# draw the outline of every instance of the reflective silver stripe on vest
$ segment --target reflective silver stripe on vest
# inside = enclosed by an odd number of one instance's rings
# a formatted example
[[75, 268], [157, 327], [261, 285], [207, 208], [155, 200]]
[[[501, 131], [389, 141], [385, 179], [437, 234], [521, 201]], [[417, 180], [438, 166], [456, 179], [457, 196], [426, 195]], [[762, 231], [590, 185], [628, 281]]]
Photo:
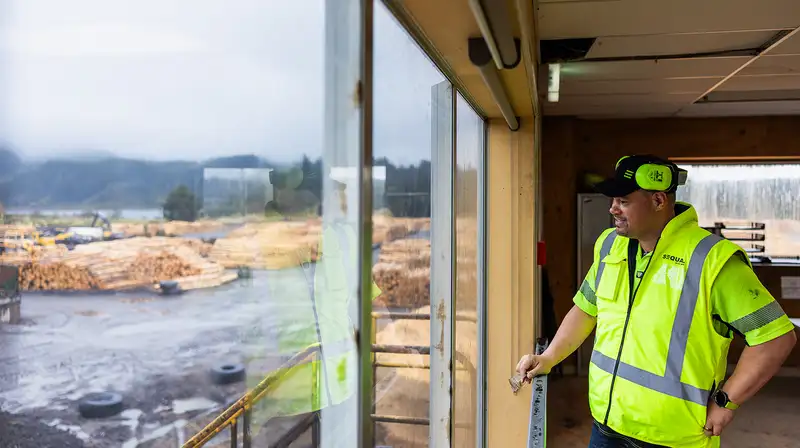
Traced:
[[[620, 362], [617, 372], [617, 376], [641, 386], [667, 395], [679, 398], [702, 405], [706, 405], [710, 394], [710, 391], [699, 388], [657, 375], [625, 363]], [[592, 352], [591, 362], [604, 371], [613, 375], [615, 360], [597, 351]]]
[[[705, 406], [708, 401], [711, 391], [680, 382], [687, 347], [689, 331], [699, 295], [699, 290], [703, 267], [708, 255], [713, 247], [723, 239], [719, 236], [713, 235], [708, 235], [697, 245], [692, 253], [682, 289], [672, 330], [666, 363], [665, 375], [661, 376], [624, 363], [620, 362], [617, 372], [618, 376], [643, 387]], [[591, 361], [598, 367], [608, 373], [613, 375], [615, 360], [595, 350], [592, 355]]]
[[580, 291], [589, 303], [596, 306], [596, 296], [595, 292], [591, 287], [588, 281], [584, 280], [581, 285]]
[[671, 334], [670, 343], [667, 357], [666, 372], [665, 377], [680, 381], [688, 340], [688, 336], [698, 298], [703, 267], [707, 257], [713, 247], [723, 239], [719, 236], [711, 234], [702, 239], [695, 248], [691, 256], [683, 285]]
[[617, 235], [616, 231], [612, 231], [607, 235], [602, 244], [600, 254], [597, 273], [595, 280], [595, 292], [599, 286], [601, 277], [604, 269], [605, 264], [602, 260], [610, 253], [613, 243]]

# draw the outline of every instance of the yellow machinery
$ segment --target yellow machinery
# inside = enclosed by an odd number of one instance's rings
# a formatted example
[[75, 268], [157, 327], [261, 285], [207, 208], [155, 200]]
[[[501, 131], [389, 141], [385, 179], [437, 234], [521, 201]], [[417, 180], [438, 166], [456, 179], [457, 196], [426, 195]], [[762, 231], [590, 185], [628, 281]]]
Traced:
[[33, 242], [37, 245], [44, 246], [54, 246], [58, 244], [64, 244], [64, 240], [66, 240], [73, 236], [72, 232], [64, 231], [66, 232], [60, 232], [55, 235], [46, 236], [42, 236], [40, 231], [36, 230], [31, 233], [31, 238]]

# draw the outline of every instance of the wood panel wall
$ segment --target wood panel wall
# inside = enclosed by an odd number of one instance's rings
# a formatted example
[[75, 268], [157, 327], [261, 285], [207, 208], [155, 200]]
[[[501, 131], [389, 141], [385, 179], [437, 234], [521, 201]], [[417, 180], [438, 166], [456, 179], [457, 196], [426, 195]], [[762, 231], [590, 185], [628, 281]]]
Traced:
[[[756, 117], [696, 119], [583, 120], [556, 117], [543, 119], [542, 150], [543, 236], [548, 252], [546, 268], [555, 302], [556, 319], [560, 322], [572, 305], [572, 298], [577, 288], [576, 194], [583, 191], [592, 191], [584, 186], [583, 179], [586, 173], [593, 172], [606, 176], [612, 174], [615, 162], [622, 156], [638, 153], [647, 153], [685, 160], [753, 160], [800, 159], [800, 117]], [[780, 300], [780, 272], [761, 267], [757, 272], [768, 289], [779, 298], [780, 303], [792, 317], [800, 317], [800, 300]], [[800, 366], [800, 347], [797, 347], [786, 365]], [[742, 343], [733, 343], [730, 360], [735, 363], [741, 351]]]
[[488, 203], [487, 254], [487, 379], [487, 446], [507, 447], [526, 446], [531, 387], [527, 387], [514, 396], [507, 381], [513, 374], [517, 363], [523, 355], [533, 352], [536, 333], [534, 299], [536, 256], [534, 234], [534, 122], [529, 118], [523, 118], [518, 132], [511, 132], [504, 120], [493, 119], [488, 122], [488, 160], [487, 199]]

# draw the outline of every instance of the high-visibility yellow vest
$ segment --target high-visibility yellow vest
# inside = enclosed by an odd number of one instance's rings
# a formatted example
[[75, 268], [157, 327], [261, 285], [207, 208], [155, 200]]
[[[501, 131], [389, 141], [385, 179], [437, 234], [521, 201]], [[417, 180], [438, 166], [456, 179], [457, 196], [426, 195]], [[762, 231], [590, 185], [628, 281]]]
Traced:
[[[258, 406], [265, 417], [296, 415], [314, 411], [343, 402], [357, 390], [358, 353], [354, 338], [354, 323], [350, 311], [356, 289], [350, 284], [356, 276], [357, 233], [351, 226], [336, 224], [323, 229], [324, 251], [313, 270], [306, 266], [276, 275], [283, 277], [283, 284], [270, 286], [276, 300], [289, 300], [297, 302], [296, 322], [291, 322], [291, 315], [283, 323], [288, 327], [279, 329], [278, 350], [287, 358], [311, 346], [319, 347], [317, 356], [300, 365], [282, 371], [280, 381]], [[372, 286], [372, 300], [382, 293], [373, 281]], [[298, 276], [302, 270], [306, 278]]]
[[695, 210], [689, 204], [678, 204], [681, 212], [666, 226], [642, 275], [637, 269], [632, 301], [628, 260], [630, 239], [617, 235], [614, 229], [607, 229], [595, 243], [595, 255], [599, 261], [594, 287], [597, 310], [596, 336], [589, 372], [589, 401], [593, 417], [621, 434], [654, 444], [676, 447], [719, 447], [719, 437], [706, 437], [703, 430], [710, 396], [725, 377], [730, 339], [717, 334], [712, 323], [710, 296], [712, 284], [723, 266], [734, 253], [744, 251], [738, 246], [699, 227]]

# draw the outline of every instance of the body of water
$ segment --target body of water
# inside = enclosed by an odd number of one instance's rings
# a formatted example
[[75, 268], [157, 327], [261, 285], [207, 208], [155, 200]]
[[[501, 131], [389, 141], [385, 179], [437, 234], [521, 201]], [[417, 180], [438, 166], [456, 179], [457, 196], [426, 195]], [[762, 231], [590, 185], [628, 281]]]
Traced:
[[47, 216], [57, 216], [68, 217], [79, 216], [87, 212], [91, 212], [98, 211], [104, 214], [109, 218], [147, 220], [155, 220], [164, 218], [162, 209], [123, 209], [119, 210], [107, 209], [48, 209], [26, 208], [12, 208], [6, 210], [6, 215], [30, 215], [37, 214]]

